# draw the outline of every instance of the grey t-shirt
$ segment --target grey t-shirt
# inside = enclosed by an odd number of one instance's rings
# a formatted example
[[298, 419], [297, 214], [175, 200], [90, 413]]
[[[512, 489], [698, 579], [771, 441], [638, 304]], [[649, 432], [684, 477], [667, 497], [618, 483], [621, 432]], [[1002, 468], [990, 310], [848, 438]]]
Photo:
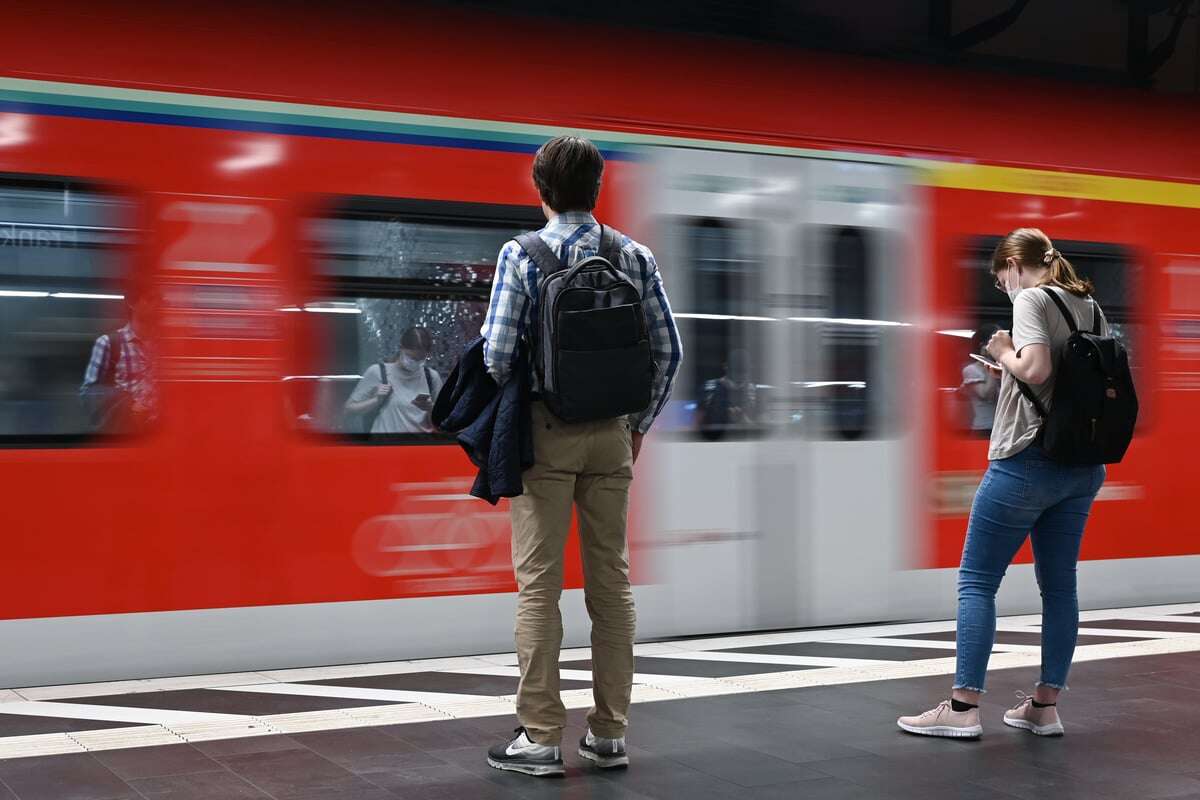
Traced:
[[[993, 377], [996, 373], [989, 368], [975, 361], [962, 367], [962, 385], [971, 387], [968, 395], [971, 411], [971, 431], [990, 431], [993, 426], [998, 394], [998, 382]], [[981, 398], [979, 389], [984, 390]]]
[[[419, 394], [428, 394], [435, 400], [444, 381], [436, 370], [424, 366], [410, 373], [405, 373], [393, 362], [387, 362], [385, 366], [392, 393], [386, 400], [376, 416], [370, 432], [375, 434], [388, 433], [429, 433], [435, 431], [429, 414], [412, 403]], [[367, 368], [350, 397], [349, 402], [360, 402], [370, 397], [375, 387], [381, 383], [378, 363]]]
[[[1012, 339], [1017, 352], [1032, 344], [1049, 345], [1052, 359], [1051, 377], [1043, 384], [1029, 386], [1047, 412], [1052, 404], [1052, 396], [1062, 348], [1070, 334], [1070, 329], [1060, 310], [1042, 288], [1024, 289], [1014, 300]], [[1002, 378], [988, 455], [989, 461], [1009, 458], [1025, 449], [1034, 441], [1043, 422], [1034, 405], [1023, 395], [1015, 378], [1006, 369]], [[1078, 329], [1092, 331], [1094, 302], [1091, 298], [1082, 298], [1058, 287], [1051, 287], [1073, 313]], [[1108, 335], [1108, 325], [1101, 310], [1101, 334]]]

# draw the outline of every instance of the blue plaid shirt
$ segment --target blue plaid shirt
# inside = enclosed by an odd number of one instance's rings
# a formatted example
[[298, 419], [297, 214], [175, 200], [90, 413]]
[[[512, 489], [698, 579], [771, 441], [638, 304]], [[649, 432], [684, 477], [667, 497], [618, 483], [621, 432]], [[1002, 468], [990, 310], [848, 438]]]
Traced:
[[[489, 308], [481, 333], [485, 340], [484, 357], [489, 373], [502, 385], [510, 376], [517, 344], [527, 331], [536, 330], [539, 277], [537, 266], [515, 241], [509, 241], [500, 249]], [[651, 341], [652, 355], [658, 368], [650, 406], [633, 420], [634, 428], [643, 434], [648, 431], [668, 400], [682, 357], [682, 346], [658, 268], [651, 250], [622, 234], [620, 268], [632, 279], [640, 292]], [[593, 216], [585, 212], [568, 212], [552, 218], [539, 234], [551, 249], [567, 263], [571, 264], [598, 253], [600, 228]], [[537, 389], [537, 380], [534, 374], [531, 384]]]

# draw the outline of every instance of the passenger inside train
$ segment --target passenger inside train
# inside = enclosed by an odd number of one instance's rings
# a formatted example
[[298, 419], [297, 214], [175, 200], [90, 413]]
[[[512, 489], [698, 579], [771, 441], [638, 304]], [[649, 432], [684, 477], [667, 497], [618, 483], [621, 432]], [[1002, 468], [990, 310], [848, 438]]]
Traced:
[[399, 341], [398, 353], [392, 360], [379, 362], [366, 369], [345, 405], [347, 415], [360, 418], [363, 432], [373, 434], [430, 433], [435, 430], [429, 413], [445, 379], [427, 363], [433, 350], [433, 336], [426, 327], [414, 326], [404, 331]]
[[99, 337], [95, 341], [80, 389], [80, 396], [95, 432], [110, 434], [140, 430], [153, 423], [160, 414], [155, 375], [155, 356], [151, 336], [151, 327], [158, 309], [154, 289], [144, 290], [137, 287], [130, 287], [125, 290], [124, 301], [127, 312], [127, 323]]

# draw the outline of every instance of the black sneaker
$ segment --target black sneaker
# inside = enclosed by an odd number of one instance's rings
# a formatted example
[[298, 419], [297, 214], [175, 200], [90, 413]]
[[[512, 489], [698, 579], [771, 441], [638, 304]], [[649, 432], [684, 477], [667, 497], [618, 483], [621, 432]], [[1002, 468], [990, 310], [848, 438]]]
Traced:
[[517, 737], [508, 742], [494, 746], [488, 751], [488, 764], [497, 769], [516, 772], [539, 777], [562, 776], [566, 773], [560, 747], [540, 745], [530, 739], [523, 726], [515, 730]]
[[629, 759], [626, 751], [624, 738], [612, 739], [595, 736], [589, 729], [586, 734], [580, 741], [578, 753], [582, 757], [595, 763], [598, 768], [605, 769], [628, 767]]

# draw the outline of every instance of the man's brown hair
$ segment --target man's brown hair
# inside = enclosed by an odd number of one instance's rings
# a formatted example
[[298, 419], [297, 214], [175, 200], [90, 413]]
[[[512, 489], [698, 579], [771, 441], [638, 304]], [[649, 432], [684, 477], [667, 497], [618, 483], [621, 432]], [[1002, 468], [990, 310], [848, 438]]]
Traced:
[[583, 211], [592, 211], [597, 202], [604, 165], [604, 161], [597, 147], [590, 140], [575, 136], [559, 136], [543, 144], [536, 153], [533, 165], [533, 179], [543, 202], [556, 212]]

